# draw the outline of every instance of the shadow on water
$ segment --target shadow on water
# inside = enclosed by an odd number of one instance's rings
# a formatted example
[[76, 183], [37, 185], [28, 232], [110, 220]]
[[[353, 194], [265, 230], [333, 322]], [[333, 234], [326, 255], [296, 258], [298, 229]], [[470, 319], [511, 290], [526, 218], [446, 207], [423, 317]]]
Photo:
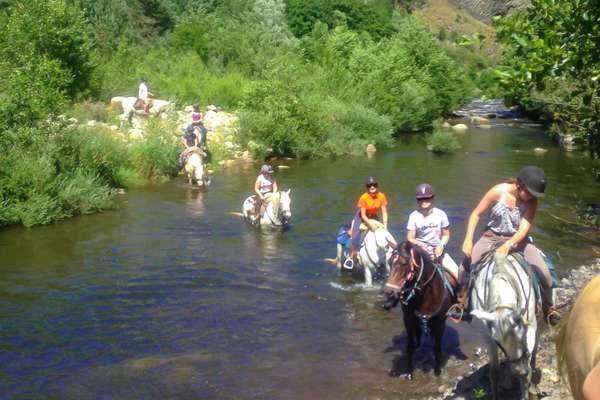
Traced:
[[[391, 368], [389, 372], [390, 376], [395, 377], [406, 376], [408, 360], [406, 354], [406, 349], [408, 341], [408, 336], [404, 333], [393, 337], [392, 345], [384, 350], [387, 353], [395, 353], [402, 352], [394, 357]], [[433, 352], [434, 340], [430, 335], [423, 333], [420, 346], [416, 348], [413, 361], [414, 363], [415, 371], [420, 371], [427, 374], [432, 373], [434, 364]], [[457, 330], [447, 325], [442, 341], [442, 369], [447, 366], [449, 357], [459, 360], [466, 360], [467, 357], [460, 348], [459, 335]]]

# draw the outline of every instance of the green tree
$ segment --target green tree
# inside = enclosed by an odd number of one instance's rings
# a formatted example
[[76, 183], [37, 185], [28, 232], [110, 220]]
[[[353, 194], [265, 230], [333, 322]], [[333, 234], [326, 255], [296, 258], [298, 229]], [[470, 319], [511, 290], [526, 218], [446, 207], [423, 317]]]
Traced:
[[600, 117], [599, 81], [600, 77], [600, 3], [595, 0], [533, 0], [530, 8], [505, 19], [496, 18], [495, 22], [499, 29], [498, 39], [505, 44], [502, 65], [495, 72], [507, 103], [512, 104], [519, 104], [526, 107], [542, 107], [553, 114], [555, 119], [562, 123], [564, 128], [574, 133], [596, 157], [600, 156], [600, 130], [598, 124]]

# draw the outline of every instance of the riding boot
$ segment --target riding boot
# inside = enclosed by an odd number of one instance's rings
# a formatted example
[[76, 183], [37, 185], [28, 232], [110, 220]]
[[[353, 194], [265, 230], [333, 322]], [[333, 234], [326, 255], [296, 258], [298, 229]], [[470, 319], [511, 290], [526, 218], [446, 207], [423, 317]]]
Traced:
[[542, 300], [542, 306], [544, 319], [549, 326], [553, 327], [559, 323], [561, 317], [559, 313], [555, 310], [553, 302], [552, 293], [552, 288], [546, 288], [540, 287]]

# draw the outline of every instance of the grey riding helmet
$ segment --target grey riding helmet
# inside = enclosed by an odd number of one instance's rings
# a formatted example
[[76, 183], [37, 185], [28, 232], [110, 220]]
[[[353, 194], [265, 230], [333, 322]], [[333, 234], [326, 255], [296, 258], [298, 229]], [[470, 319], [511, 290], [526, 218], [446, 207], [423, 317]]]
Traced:
[[266, 164], [261, 167], [261, 173], [270, 173], [272, 174], [274, 172], [272, 166], [267, 164]]
[[546, 176], [544, 172], [541, 168], [534, 166], [527, 166], [522, 168], [517, 177], [525, 187], [529, 193], [533, 196], [538, 197], [544, 197], [544, 193], [546, 186], [547, 181]]

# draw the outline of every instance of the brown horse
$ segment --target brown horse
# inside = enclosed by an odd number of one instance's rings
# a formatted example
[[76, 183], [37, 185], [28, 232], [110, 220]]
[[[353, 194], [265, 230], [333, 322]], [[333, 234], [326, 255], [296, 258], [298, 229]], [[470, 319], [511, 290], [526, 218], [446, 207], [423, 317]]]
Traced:
[[391, 272], [385, 286], [386, 302], [381, 306], [387, 311], [401, 301], [405, 327], [407, 332], [408, 339], [407, 346], [408, 371], [407, 378], [412, 381], [413, 375], [413, 357], [415, 349], [420, 345], [422, 329], [431, 334], [434, 339], [434, 353], [435, 361], [434, 372], [437, 377], [441, 372], [441, 358], [442, 338], [446, 324], [446, 314], [452, 303], [452, 295], [446, 284], [449, 280], [455, 288], [454, 278], [440, 266], [434, 264], [429, 256], [423, 252], [420, 247], [414, 246], [408, 242], [403, 242], [396, 249], [390, 260]]
[[569, 313], [562, 318], [559, 333], [556, 338], [556, 347], [559, 370], [563, 376], [567, 373], [571, 390], [576, 400], [585, 399], [585, 400], [600, 399], [600, 312], [600, 275], [589, 282], [581, 292]]

